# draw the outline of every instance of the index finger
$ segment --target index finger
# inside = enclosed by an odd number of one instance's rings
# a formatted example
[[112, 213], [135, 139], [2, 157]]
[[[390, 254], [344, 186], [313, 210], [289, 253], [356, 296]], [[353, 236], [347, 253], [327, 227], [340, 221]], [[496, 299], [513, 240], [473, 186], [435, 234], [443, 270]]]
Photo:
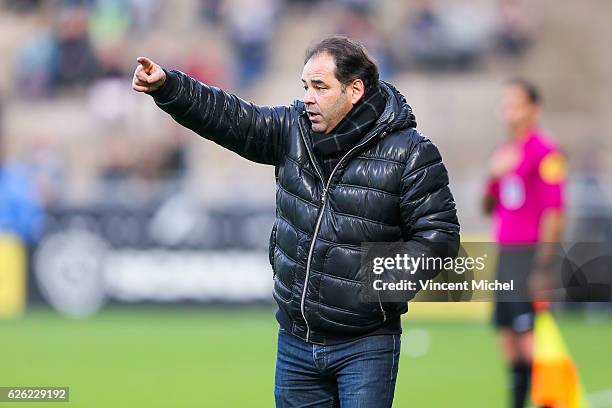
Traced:
[[149, 59], [145, 57], [138, 57], [137, 60], [137, 62], [141, 64], [147, 74], [150, 74], [154, 66], [153, 62]]

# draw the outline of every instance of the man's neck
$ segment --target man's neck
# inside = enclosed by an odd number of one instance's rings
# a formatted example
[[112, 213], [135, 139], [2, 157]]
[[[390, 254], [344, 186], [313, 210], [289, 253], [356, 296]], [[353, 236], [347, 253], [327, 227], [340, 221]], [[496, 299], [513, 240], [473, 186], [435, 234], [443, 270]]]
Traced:
[[510, 136], [512, 141], [517, 142], [519, 142], [527, 137], [531, 132], [531, 129], [536, 125], [533, 123], [526, 123], [517, 126], [511, 129]]

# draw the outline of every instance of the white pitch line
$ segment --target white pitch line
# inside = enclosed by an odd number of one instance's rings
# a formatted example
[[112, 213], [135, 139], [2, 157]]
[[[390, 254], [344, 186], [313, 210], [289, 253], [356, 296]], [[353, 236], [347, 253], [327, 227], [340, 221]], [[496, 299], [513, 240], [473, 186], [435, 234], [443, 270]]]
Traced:
[[[612, 408], [612, 388], [602, 390], [598, 391], [587, 394], [587, 398], [591, 408]], [[530, 404], [529, 408], [539, 408]]]
[[608, 408], [612, 408], [612, 388], [602, 390], [598, 391], [588, 394], [587, 397], [589, 402], [593, 407]]

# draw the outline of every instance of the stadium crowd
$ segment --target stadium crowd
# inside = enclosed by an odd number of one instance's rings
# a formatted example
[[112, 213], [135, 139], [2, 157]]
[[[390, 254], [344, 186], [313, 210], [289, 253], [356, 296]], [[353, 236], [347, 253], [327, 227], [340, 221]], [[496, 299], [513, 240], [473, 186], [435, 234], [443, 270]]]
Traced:
[[[207, 83], [256, 98], [267, 92], [256, 87], [279, 70], [274, 47], [285, 35], [304, 36], [298, 27], [283, 27], [292, 15], [301, 14], [311, 21], [322, 13], [332, 17], [322, 31], [343, 34], [362, 41], [380, 63], [382, 76], [388, 78], [407, 70], [419, 71], [476, 69], [487, 55], [509, 54], [519, 57], [531, 40], [526, 13], [520, 0], [504, 0], [492, 11], [470, 1], [452, 2], [452, 7], [436, 1], [422, 1], [409, 8], [402, 6], [399, 10], [403, 17], [391, 28], [379, 14], [389, 5], [377, 0], [307, 1], [292, 0], [196, 0], [171, 3], [154, 0], [3, 0], [0, 10], [6, 19], [22, 23], [29, 28], [4, 48], [12, 67], [13, 79], [0, 92], [9, 103], [14, 99], [45, 105], [67, 100], [87, 107], [86, 113], [102, 134], [101, 140], [92, 153], [96, 165], [89, 182], [103, 181], [97, 191], [108, 192], [108, 186], [134, 177], [148, 181], [182, 177], [190, 169], [186, 138], [179, 131], [171, 130], [151, 142], [146, 149], [135, 150], [125, 134], [129, 132], [130, 100], [128, 83], [134, 61], [134, 50], [151, 38], [166, 38], [169, 48], [160, 52], [164, 65], [175, 67]], [[54, 130], [19, 136], [25, 146], [14, 156], [32, 168], [46, 206], [70, 199], [76, 172], [81, 172], [81, 165], [72, 163], [65, 138], [56, 136]], [[185, 21], [176, 21], [176, 9], [182, 7], [190, 11]], [[62, 123], [69, 123], [72, 112], [65, 108]], [[191, 34], [205, 39], [181, 39]]]

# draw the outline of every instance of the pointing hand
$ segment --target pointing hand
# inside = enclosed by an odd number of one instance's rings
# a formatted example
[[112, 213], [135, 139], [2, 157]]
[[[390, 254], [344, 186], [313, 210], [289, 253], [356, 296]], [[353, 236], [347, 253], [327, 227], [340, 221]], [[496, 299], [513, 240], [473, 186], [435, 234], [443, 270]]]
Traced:
[[133, 77], [132, 88], [138, 92], [149, 92], [158, 90], [162, 87], [166, 79], [166, 75], [163, 69], [146, 57], [140, 57], [136, 59], [139, 64], [136, 69]]

